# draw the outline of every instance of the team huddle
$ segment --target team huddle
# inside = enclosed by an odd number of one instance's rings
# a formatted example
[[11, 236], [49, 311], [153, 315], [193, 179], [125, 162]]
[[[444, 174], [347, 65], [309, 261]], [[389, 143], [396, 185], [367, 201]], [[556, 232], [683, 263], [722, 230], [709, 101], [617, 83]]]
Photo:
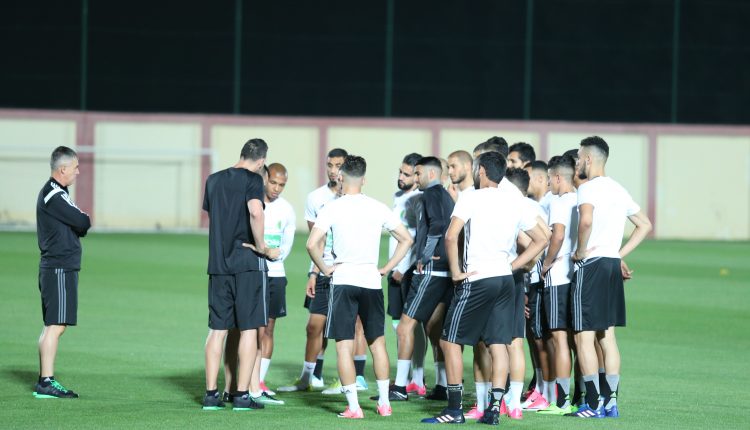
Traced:
[[[522, 142], [509, 146], [503, 138], [494, 137], [468, 151], [457, 150], [444, 159], [412, 153], [404, 156], [400, 168], [392, 208], [362, 193], [367, 169], [366, 159], [333, 148], [326, 159], [327, 183], [309, 193], [304, 213], [309, 232], [306, 248], [310, 256], [304, 306], [308, 309], [307, 338], [301, 374], [294, 383], [271, 390], [266, 383], [273, 352], [275, 321], [287, 315], [285, 259], [291, 251], [296, 222], [294, 208], [281, 196], [290, 172], [280, 163], [265, 164], [268, 146], [262, 139], [252, 139], [243, 146], [238, 163], [207, 178], [203, 206], [209, 217], [209, 333], [205, 347], [206, 387], [203, 410], [223, 409], [230, 402], [236, 411], [285, 404], [276, 392], [312, 391], [345, 396], [347, 405], [340, 418], [365, 418], [357, 392], [369, 389], [365, 373], [367, 348], [371, 351], [378, 395], [372, 397], [377, 415], [391, 416], [394, 403], [417, 397], [448, 404], [436, 415], [421, 422], [453, 425], [470, 419], [496, 426], [502, 415], [521, 420], [524, 412], [585, 418], [618, 417], [620, 358], [614, 328], [626, 325], [624, 282], [633, 274], [623, 259], [649, 234], [651, 222], [622, 186], [604, 174], [610, 146], [597, 135], [582, 140], [579, 147], [545, 161], [537, 160], [532, 146]], [[46, 326], [67, 325], [58, 295], [67, 278], [56, 273], [54, 264], [49, 269], [49, 288], [42, 288]], [[476, 401], [471, 407], [464, 399], [463, 347], [472, 347]], [[41, 369], [37, 392], [54, 397], [74, 397], [52, 377], [51, 365]], [[326, 389], [322, 372], [328, 340], [336, 342], [338, 379]], [[391, 325], [397, 337], [396, 377], [392, 381], [384, 331]], [[427, 349], [432, 352], [436, 380], [429, 391], [424, 377]], [[388, 261], [377, 265], [383, 230], [390, 234]], [[527, 387], [523, 384], [526, 367], [524, 341], [528, 341], [534, 376]], [[71, 182], [57, 181], [63, 186], [42, 192], [39, 199], [57, 194]], [[623, 245], [626, 219], [636, 227]], [[223, 366], [225, 387], [219, 391], [218, 374]], [[58, 299], [45, 299], [45, 291], [56, 290]], [[387, 302], [380, 284], [387, 278]], [[40, 362], [45, 366], [40, 338]]]

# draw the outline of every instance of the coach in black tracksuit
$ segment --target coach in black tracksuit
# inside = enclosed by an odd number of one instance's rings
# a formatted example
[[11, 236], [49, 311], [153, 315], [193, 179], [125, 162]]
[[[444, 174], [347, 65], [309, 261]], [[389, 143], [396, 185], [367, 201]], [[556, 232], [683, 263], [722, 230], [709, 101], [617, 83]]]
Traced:
[[80, 210], [71, 200], [67, 188], [73, 184], [79, 172], [77, 154], [70, 148], [62, 146], [55, 149], [52, 154], [50, 164], [52, 172], [51, 177], [44, 185], [38, 196], [36, 210], [38, 243], [41, 254], [39, 270], [39, 286], [41, 297], [44, 328], [39, 340], [40, 371], [34, 394], [38, 398], [60, 397], [71, 398], [79, 397], [76, 393], [63, 387], [54, 377], [54, 363], [59, 339], [68, 325], [76, 325], [77, 321], [78, 272], [81, 266], [81, 253], [80, 237], [84, 237], [91, 226], [90, 217]]

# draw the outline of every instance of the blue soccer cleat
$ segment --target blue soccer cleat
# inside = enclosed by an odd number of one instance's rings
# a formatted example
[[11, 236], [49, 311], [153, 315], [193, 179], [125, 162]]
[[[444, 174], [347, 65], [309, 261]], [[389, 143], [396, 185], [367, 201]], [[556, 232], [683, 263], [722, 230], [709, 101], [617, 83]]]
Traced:
[[569, 416], [581, 418], [605, 418], [605, 411], [603, 406], [596, 409], [595, 410], [591, 408], [586, 404], [582, 405], [576, 412], [570, 414]]
[[605, 409], [605, 414], [607, 418], [618, 418], [619, 416], [619, 411], [617, 405], [613, 405], [610, 409]]

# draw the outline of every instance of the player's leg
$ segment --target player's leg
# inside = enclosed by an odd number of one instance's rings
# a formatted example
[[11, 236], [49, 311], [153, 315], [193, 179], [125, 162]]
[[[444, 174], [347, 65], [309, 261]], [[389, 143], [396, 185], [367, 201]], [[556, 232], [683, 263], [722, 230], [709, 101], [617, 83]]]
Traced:
[[269, 318], [268, 326], [262, 331], [261, 344], [261, 355], [260, 372], [261, 390], [268, 392], [265, 382], [272, 359], [274, 348], [274, 334], [276, 319], [274, 318]]
[[338, 375], [342, 385], [341, 390], [346, 396], [348, 407], [339, 417], [345, 418], [362, 418], [363, 414], [359, 404], [356, 386], [356, 373], [353, 362], [355, 346], [355, 328], [359, 307], [359, 298], [362, 288], [349, 285], [330, 285], [330, 303], [329, 316], [326, 322], [324, 335], [328, 338], [336, 340], [337, 362]]
[[365, 337], [363, 327], [360, 318], [357, 318], [355, 330], [355, 347], [354, 364], [355, 368], [357, 389], [360, 391], [364, 391], [368, 389], [368, 385], [364, 374], [366, 365], [367, 355], [368, 343]]
[[620, 415], [617, 409], [617, 398], [619, 386], [621, 359], [619, 349], [616, 340], [614, 327], [610, 327], [605, 331], [596, 333], [603, 352], [605, 362], [606, 376], [605, 383], [609, 389], [608, 395], [604, 397], [606, 415], [610, 417], [615, 417]]
[[[402, 314], [397, 328], [398, 344], [398, 352], [397, 371], [394, 384], [396, 389], [400, 392], [403, 391], [404, 396], [406, 393], [406, 386], [408, 383], [409, 372], [411, 367], [414, 348], [414, 337], [415, 329], [419, 322], [404, 313]], [[398, 389], [403, 388], [403, 390]]]
[[475, 406], [465, 414], [466, 418], [474, 419], [478, 419], [482, 417], [488, 405], [487, 401], [492, 385], [492, 358], [489, 350], [482, 341], [473, 346], [473, 367], [477, 402]]
[[432, 392], [425, 397], [430, 400], [447, 400], [447, 373], [443, 350], [442, 351], [440, 340], [447, 306], [443, 303], [439, 303], [436, 307], [432, 315], [425, 325], [425, 330], [432, 346], [433, 357], [436, 367], [436, 383]]
[[423, 324], [419, 323], [414, 325], [414, 336], [411, 371], [412, 372], [411, 381], [406, 387], [407, 394], [412, 393], [422, 396], [426, 396], [426, 390], [424, 376], [424, 367], [428, 344], [427, 336]]
[[232, 401], [232, 393], [237, 391], [237, 379], [238, 352], [240, 333], [235, 327], [227, 331], [226, 339], [224, 345], [224, 380], [225, 384], [224, 389], [224, 401]]

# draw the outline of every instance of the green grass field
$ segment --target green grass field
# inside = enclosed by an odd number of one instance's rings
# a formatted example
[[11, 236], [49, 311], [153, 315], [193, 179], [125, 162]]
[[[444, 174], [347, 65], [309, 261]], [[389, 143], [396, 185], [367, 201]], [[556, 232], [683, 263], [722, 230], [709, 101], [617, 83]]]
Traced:
[[[94, 234], [84, 239], [84, 260], [79, 289], [79, 324], [63, 336], [56, 366], [57, 379], [81, 394], [80, 400], [37, 400], [30, 395], [37, 376], [37, 339], [42, 327], [37, 278], [38, 250], [34, 233], [0, 233], [2, 311], [0, 315], [0, 428], [234, 428], [259, 425], [265, 428], [320, 428], [343, 427], [377, 429], [420, 428], [419, 419], [440, 411], [444, 404], [420, 400], [394, 404], [394, 416], [385, 419], [373, 413], [374, 403], [360, 396], [367, 418], [360, 422], [341, 422], [333, 413], [344, 409], [343, 396], [324, 396], [314, 393], [282, 395], [288, 405], [249, 412], [203, 412], [198, 405], [204, 389], [203, 346], [207, 329], [207, 237], [199, 235]], [[522, 422], [501, 421], [501, 425], [517, 428], [750, 428], [748, 358], [750, 347], [750, 243], [647, 241], [627, 261], [634, 270], [634, 280], [627, 283], [628, 327], [617, 332], [623, 359], [619, 420], [591, 421], [526, 414]], [[270, 387], [288, 384], [298, 376], [301, 367], [307, 311], [302, 308], [303, 283], [308, 263], [300, 235], [287, 262], [289, 316], [277, 322], [276, 351], [267, 381]], [[328, 349], [324, 378], [335, 378], [335, 350]], [[395, 347], [393, 331], [386, 332], [394, 377], [395, 370]], [[427, 364], [428, 386], [434, 381], [431, 360]], [[466, 391], [473, 391], [471, 372], [466, 371]], [[374, 378], [368, 357], [368, 378], [373, 394]]]

